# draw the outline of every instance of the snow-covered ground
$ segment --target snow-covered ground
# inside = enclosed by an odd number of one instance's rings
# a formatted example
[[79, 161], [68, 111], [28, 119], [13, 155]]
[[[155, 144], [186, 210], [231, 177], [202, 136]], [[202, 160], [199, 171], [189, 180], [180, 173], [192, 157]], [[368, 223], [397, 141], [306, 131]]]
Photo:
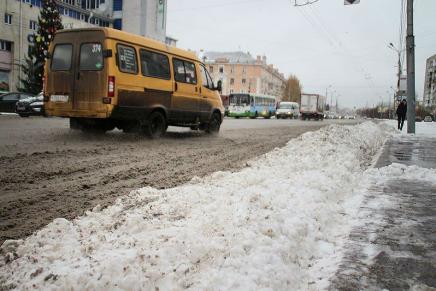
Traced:
[[[415, 123], [415, 131], [417, 135], [422, 135], [436, 137], [436, 122], [418, 122], [420, 123]], [[405, 130], [405, 128], [402, 129]]]
[[96, 209], [72, 221], [59, 218], [24, 241], [5, 241], [0, 258], [0, 286], [14, 286], [20, 289], [87, 290], [177, 290], [188, 288], [195, 290], [319, 290], [327, 287], [329, 278], [335, 271], [343, 253], [341, 249], [353, 224], [357, 223], [356, 216], [366, 192], [362, 190], [377, 174], [374, 169], [367, 170], [386, 138], [396, 132], [392, 125], [369, 122], [355, 126], [332, 125], [290, 141], [284, 148], [277, 149], [247, 164], [246, 168], [238, 172], [219, 172], [204, 178], [198, 178], [183, 186], [165, 190], [145, 188], [134, 191], [111, 207], [102, 210]]
[[[409, 290], [433, 290], [434, 285], [431, 280], [434, 276], [431, 267], [434, 262], [431, 255], [434, 244], [435, 225], [431, 223], [434, 219], [434, 208], [436, 181], [436, 161], [434, 151], [434, 143], [436, 139], [436, 123], [416, 123], [416, 135], [407, 135], [405, 128], [401, 134], [394, 136], [389, 142], [377, 166], [387, 165], [388, 166], [370, 168], [363, 173], [360, 189], [354, 195], [366, 196], [356, 216], [350, 217], [354, 226], [345, 245], [345, 256], [341, 263], [340, 268], [334, 276], [332, 289], [379, 290], [390, 290], [394, 289]], [[396, 126], [396, 122], [388, 121], [389, 125]]]
[[[417, 136], [421, 136], [436, 137], [436, 122], [416, 122], [415, 125], [415, 132]], [[397, 127], [397, 121], [395, 120], [388, 120], [390, 121], [386, 121], [386, 123], [395, 127]], [[401, 134], [406, 135], [407, 133], [407, 120], [406, 120], [402, 131]]]

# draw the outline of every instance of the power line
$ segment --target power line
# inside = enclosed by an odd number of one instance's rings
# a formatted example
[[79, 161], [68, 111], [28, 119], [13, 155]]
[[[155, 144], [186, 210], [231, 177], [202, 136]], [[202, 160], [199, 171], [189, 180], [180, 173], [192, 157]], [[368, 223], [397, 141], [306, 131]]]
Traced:
[[[333, 33], [331, 33], [321, 16], [317, 13], [316, 9], [311, 6], [308, 6], [310, 11], [308, 12], [303, 9], [305, 8], [298, 9], [301, 13], [306, 19], [315, 29], [319, 34], [326, 38], [331, 47], [338, 50], [343, 54], [348, 55], [352, 55], [349, 50], [349, 49], [345, 47], [339, 38]], [[378, 95], [374, 81], [370, 73], [353, 57], [352, 60], [356, 66], [356, 72], [360, 73], [371, 89], [374, 90], [374, 94]]]
[[335, 48], [335, 46], [333, 42], [329, 37], [322, 33], [314, 20], [310, 18], [310, 17], [304, 9], [298, 9], [299, 12], [319, 35], [326, 40], [331, 47]]

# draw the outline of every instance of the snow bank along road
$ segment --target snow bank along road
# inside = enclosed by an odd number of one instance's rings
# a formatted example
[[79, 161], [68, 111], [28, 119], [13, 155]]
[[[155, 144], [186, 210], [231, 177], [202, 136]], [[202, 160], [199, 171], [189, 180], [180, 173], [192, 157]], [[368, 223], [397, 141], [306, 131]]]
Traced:
[[354, 126], [333, 125], [314, 132], [308, 132], [286, 144], [283, 148], [276, 149], [252, 161], [247, 162], [247, 166], [237, 172], [218, 172], [202, 178], [196, 178], [184, 185], [168, 189], [159, 189], [148, 187], [133, 191], [105, 209], [97, 208], [74, 220], [58, 219], [23, 241], [5, 241], [0, 258], [0, 285], [21, 289], [86, 290], [179, 290], [187, 288], [194, 290], [315, 290], [327, 288], [329, 279], [341, 259], [341, 249], [353, 224], [353, 219], [364, 196], [361, 183], [374, 156], [394, 129], [384, 124], [366, 123]]
[[195, 176], [202, 176], [221, 170], [236, 170], [245, 165], [245, 161], [284, 145], [288, 140], [310, 130], [315, 130], [329, 123], [280, 120], [225, 120], [220, 136], [212, 139], [201, 133], [171, 128], [167, 137], [157, 141], [117, 132], [112, 132], [102, 136], [90, 136], [68, 130], [68, 120], [53, 118], [21, 118], [17, 116], [6, 116], [0, 115], [0, 244], [6, 239], [11, 238], [15, 239], [24, 237], [59, 217], [71, 219], [100, 204], [104, 206], [112, 204], [116, 198], [127, 194], [132, 190], [149, 185], [158, 188], [169, 188], [185, 183]]

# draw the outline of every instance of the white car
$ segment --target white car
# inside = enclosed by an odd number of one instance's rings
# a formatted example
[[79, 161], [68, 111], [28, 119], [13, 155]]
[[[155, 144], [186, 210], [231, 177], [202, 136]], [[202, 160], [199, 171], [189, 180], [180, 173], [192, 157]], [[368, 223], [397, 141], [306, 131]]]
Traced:
[[433, 120], [431, 116], [425, 116], [424, 121], [425, 122], [432, 122]]
[[299, 116], [299, 104], [295, 102], [280, 102], [277, 107], [275, 115], [276, 115], [276, 119], [285, 118], [292, 118], [297, 119]]

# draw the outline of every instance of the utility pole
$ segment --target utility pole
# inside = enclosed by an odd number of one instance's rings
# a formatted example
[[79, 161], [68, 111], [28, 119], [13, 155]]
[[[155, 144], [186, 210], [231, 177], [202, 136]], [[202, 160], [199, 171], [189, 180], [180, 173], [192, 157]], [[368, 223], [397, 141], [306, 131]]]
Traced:
[[22, 50], [23, 42], [22, 38], [23, 32], [23, 26], [22, 22], [23, 16], [22, 5], [22, 1], [20, 0], [19, 9], [19, 50], [18, 54], [19, 74], [19, 79], [18, 84], [21, 84], [19, 85], [21, 88], [22, 65]]
[[396, 107], [396, 102], [395, 102], [397, 97], [400, 96], [400, 83], [402, 71], [401, 56], [401, 54], [403, 50], [399, 49], [396, 48], [393, 43], [389, 43], [388, 47], [398, 53], [398, 62], [397, 85], [396, 94], [394, 89], [394, 93], [393, 100], [394, 98], [393, 107], [394, 112]]
[[407, 133], [415, 133], [415, 47], [413, 31], [413, 0], [407, 0], [407, 35], [406, 42], [407, 64]]

